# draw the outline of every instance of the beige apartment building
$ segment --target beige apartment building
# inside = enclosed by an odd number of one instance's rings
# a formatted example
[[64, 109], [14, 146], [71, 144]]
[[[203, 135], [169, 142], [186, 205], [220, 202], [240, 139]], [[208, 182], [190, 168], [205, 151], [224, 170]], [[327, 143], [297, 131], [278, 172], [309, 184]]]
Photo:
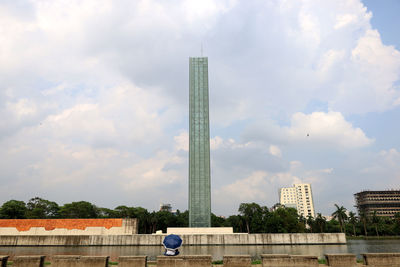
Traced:
[[307, 183], [303, 183], [301, 184], [294, 184], [293, 187], [282, 188], [279, 190], [279, 194], [280, 204], [284, 205], [288, 207], [296, 208], [299, 215], [306, 217], [310, 215], [315, 218], [315, 214], [312, 193], [311, 184]]

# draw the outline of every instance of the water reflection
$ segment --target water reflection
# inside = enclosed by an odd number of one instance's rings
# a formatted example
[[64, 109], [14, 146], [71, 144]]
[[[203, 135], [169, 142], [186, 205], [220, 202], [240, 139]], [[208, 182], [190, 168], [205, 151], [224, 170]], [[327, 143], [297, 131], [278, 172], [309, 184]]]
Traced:
[[348, 252], [351, 253], [358, 255], [359, 258], [361, 253], [377, 252], [375, 253], [383, 252], [387, 253], [396, 252], [400, 252], [400, 240], [398, 239], [394, 239], [392, 240], [352, 240], [348, 241]]
[[[222, 260], [223, 255], [227, 255], [244, 254], [251, 255], [253, 259], [260, 259], [260, 254], [283, 254], [306, 255], [315, 255], [321, 258], [327, 253], [354, 253], [360, 259], [360, 253], [375, 252], [400, 252], [400, 244], [399, 240], [349, 240], [347, 245], [289, 245], [239, 246], [183, 246], [181, 250], [181, 255], [212, 255], [213, 260]], [[109, 255], [113, 261], [117, 260], [118, 256], [127, 255], [148, 255], [150, 260], [155, 260], [157, 256], [162, 254], [164, 250], [162, 246], [106, 246], [100, 247], [94, 247], [0, 247], [0, 254], [13, 256], [16, 255], [39, 255], [37, 254], [48, 255], [66, 254], [73, 255]]]

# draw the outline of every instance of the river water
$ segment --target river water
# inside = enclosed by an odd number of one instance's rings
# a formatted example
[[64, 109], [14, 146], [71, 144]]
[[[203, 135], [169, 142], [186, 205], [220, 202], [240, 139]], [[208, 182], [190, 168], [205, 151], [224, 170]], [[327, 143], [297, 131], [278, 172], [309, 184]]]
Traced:
[[[260, 259], [260, 254], [282, 254], [305, 255], [315, 255], [322, 259], [326, 253], [352, 253], [357, 255], [357, 258], [361, 258], [360, 253], [383, 252], [400, 252], [400, 239], [396, 240], [348, 240], [347, 245], [267, 245], [231, 246], [183, 246], [180, 250], [182, 255], [212, 255], [213, 260], [222, 260], [223, 255], [247, 254], [252, 256], [253, 260]], [[164, 250], [162, 246], [93, 246], [91, 247], [0, 247], [0, 255], [8, 255], [12, 256], [17, 255], [60, 255], [64, 254], [75, 255], [106, 255], [111, 256], [111, 261], [116, 261], [119, 255], [147, 255], [149, 260], [156, 260], [157, 256], [162, 254]]]

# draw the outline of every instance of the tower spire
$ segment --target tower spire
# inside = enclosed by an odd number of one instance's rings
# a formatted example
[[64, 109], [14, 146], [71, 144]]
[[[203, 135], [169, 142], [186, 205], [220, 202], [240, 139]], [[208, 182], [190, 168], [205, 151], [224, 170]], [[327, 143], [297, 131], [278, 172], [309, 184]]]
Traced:
[[210, 151], [209, 118], [209, 102], [208, 73], [208, 61], [207, 57], [195, 57], [189, 59], [189, 227], [211, 227], [211, 204], [210, 171]]

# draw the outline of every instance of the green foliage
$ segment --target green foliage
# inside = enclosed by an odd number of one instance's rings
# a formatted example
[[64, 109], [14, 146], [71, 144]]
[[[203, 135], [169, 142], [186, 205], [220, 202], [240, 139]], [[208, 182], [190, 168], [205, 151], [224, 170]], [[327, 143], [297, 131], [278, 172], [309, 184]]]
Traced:
[[325, 230], [327, 222], [325, 218], [320, 214], [322, 213], [318, 213], [317, 216], [314, 221], [315, 225], [316, 232], [322, 233], [326, 231]]
[[26, 217], [26, 213], [27, 209], [25, 203], [26, 202], [14, 200], [10, 200], [10, 201], [5, 202], [0, 209], [0, 218], [5, 219], [25, 219]]
[[177, 216], [176, 223], [176, 227], [188, 227], [189, 225], [189, 211], [187, 210], [182, 213], [178, 210], [177, 209], [176, 216]]
[[336, 211], [332, 213], [333, 218], [337, 219], [339, 223], [340, 227], [340, 231], [343, 232], [345, 228], [344, 226], [347, 218], [347, 214], [346, 213], [347, 209], [342, 206], [340, 207], [336, 204], [334, 204], [336, 208]]
[[232, 215], [228, 217], [226, 221], [227, 223], [226, 225], [229, 227], [233, 227], [233, 231], [237, 233], [245, 232], [245, 223], [243, 217], [239, 215]]
[[59, 216], [59, 209], [60, 209], [57, 203], [53, 202], [37, 197], [30, 199], [26, 205], [27, 209], [26, 213], [26, 217], [29, 219], [37, 219], [54, 218], [58, 218]]
[[211, 213], [211, 227], [226, 227], [227, 225], [226, 219], [222, 217], [218, 216], [214, 215], [216, 214]]
[[266, 207], [262, 207], [259, 205], [253, 202], [254, 203], [241, 203], [238, 210], [240, 214], [243, 218], [245, 222], [246, 228], [248, 233], [262, 232], [263, 224], [263, 216], [265, 213]]
[[305, 228], [304, 223], [300, 219], [295, 209], [291, 208], [285, 208], [281, 207], [273, 211], [269, 211], [267, 207], [259, 205], [255, 203], [242, 203], [239, 208], [240, 215], [236, 217], [231, 216], [227, 219], [232, 221], [230, 222], [242, 224], [233, 228], [242, 230], [237, 232], [243, 232], [243, 230], [249, 233], [291, 233], [304, 232]]
[[63, 218], [98, 218], [100, 213], [98, 208], [94, 205], [88, 202], [84, 201], [80, 201], [78, 202], [74, 202], [66, 204], [60, 208], [59, 212], [62, 219]]
[[101, 218], [119, 218], [118, 213], [114, 210], [106, 208], [98, 208], [98, 217]]

